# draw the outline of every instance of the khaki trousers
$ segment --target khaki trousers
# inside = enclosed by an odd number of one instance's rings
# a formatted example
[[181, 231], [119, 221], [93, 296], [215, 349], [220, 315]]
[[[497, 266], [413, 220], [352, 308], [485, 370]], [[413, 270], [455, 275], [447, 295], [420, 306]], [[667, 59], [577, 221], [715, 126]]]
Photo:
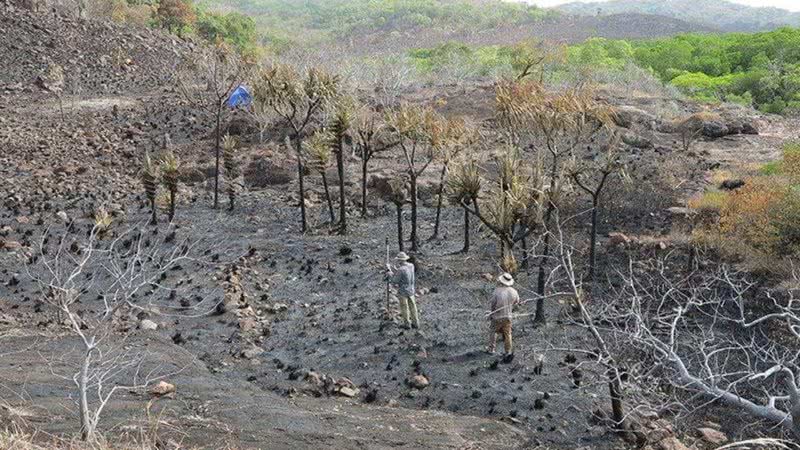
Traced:
[[400, 310], [404, 325], [408, 325], [410, 324], [415, 327], [419, 328], [419, 322], [417, 306], [415, 300], [415, 296], [399, 296]]
[[504, 349], [506, 354], [511, 354], [513, 350], [512, 333], [512, 324], [510, 319], [504, 317], [504, 319], [491, 320], [490, 327], [489, 351], [494, 353], [496, 345], [496, 338], [497, 334], [502, 334], [504, 342]]

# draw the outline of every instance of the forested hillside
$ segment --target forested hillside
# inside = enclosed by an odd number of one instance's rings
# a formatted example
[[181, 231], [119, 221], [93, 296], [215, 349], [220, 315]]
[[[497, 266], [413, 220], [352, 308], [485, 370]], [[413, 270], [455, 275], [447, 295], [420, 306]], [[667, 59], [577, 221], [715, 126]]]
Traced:
[[[633, 64], [653, 74], [665, 84], [675, 87], [690, 97], [707, 102], [725, 101], [755, 106], [765, 112], [790, 113], [800, 111], [800, 29], [783, 28], [775, 31], [753, 34], [689, 34], [654, 40], [612, 40], [597, 38], [561, 49], [562, 57], [553, 65], [551, 76], [562, 77], [581, 68], [596, 73], [624, 73]], [[424, 72], [436, 72], [454, 64], [484, 75], [499, 71], [511, 71], [525, 46], [496, 46], [474, 47], [456, 43], [448, 43], [434, 48], [411, 51], [416, 67]]]
[[638, 13], [659, 15], [703, 24], [716, 27], [724, 31], [758, 31], [774, 29], [786, 25], [796, 26], [800, 25], [800, 13], [792, 13], [778, 8], [766, 7], [755, 8], [722, 0], [673, 0], [669, 1], [655, 0], [614, 0], [607, 2], [600, 3], [594, 2], [576, 2], [559, 6], [557, 10], [571, 14], [602, 15], [626, 13]]

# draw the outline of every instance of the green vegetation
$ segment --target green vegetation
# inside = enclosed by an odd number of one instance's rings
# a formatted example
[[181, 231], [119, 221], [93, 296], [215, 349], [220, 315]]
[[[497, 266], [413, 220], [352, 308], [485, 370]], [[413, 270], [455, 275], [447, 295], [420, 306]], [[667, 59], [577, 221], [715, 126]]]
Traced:
[[775, 264], [785, 258], [796, 258], [800, 253], [800, 143], [789, 143], [784, 146], [782, 159], [763, 166], [758, 174], [746, 178], [744, 186], [732, 191], [713, 189], [689, 203], [698, 212], [700, 220], [694, 236], [698, 242], [714, 246], [725, 252], [743, 259], [752, 269], [775, 272], [781, 269], [781, 264]]
[[[695, 99], [708, 102], [726, 101], [755, 106], [764, 112], [779, 113], [792, 113], [800, 111], [800, 29], [784, 28], [775, 31], [753, 34], [721, 34], [703, 35], [691, 34], [655, 40], [628, 41], [597, 38], [590, 39], [581, 44], [567, 47], [565, 68], [586, 68], [599, 71], [623, 72], [633, 63], [649, 71], [665, 83], [673, 86]], [[456, 64], [477, 75], [487, 75], [509, 69], [520, 47], [491, 46], [475, 48], [457, 43], [446, 43], [430, 49], [419, 49], [409, 53], [416, 67], [423, 72], [435, 72], [449, 65]]]

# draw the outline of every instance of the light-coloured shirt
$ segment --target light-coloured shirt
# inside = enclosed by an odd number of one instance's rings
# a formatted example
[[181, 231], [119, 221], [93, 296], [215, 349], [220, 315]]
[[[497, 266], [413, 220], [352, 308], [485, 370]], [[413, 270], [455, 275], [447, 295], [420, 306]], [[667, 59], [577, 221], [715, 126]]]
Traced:
[[404, 297], [411, 297], [415, 295], [415, 272], [414, 265], [407, 262], [405, 262], [394, 268], [390, 273], [389, 281], [398, 287], [398, 295]]
[[511, 287], [499, 286], [495, 288], [495, 289], [490, 299], [490, 316], [491, 320], [508, 319], [512, 318], [513, 307], [519, 303], [520, 299], [517, 290]]

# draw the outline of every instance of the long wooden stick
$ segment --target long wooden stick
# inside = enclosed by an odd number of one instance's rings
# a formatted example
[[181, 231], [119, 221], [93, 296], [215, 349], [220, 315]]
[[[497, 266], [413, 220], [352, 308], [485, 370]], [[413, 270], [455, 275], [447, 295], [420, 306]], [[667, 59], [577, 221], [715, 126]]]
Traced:
[[[390, 281], [387, 277], [386, 288], [386, 304], [387, 316], [391, 315], [390, 314]], [[389, 266], [389, 239], [387, 235], [385, 239], [386, 255], [386, 265]]]

